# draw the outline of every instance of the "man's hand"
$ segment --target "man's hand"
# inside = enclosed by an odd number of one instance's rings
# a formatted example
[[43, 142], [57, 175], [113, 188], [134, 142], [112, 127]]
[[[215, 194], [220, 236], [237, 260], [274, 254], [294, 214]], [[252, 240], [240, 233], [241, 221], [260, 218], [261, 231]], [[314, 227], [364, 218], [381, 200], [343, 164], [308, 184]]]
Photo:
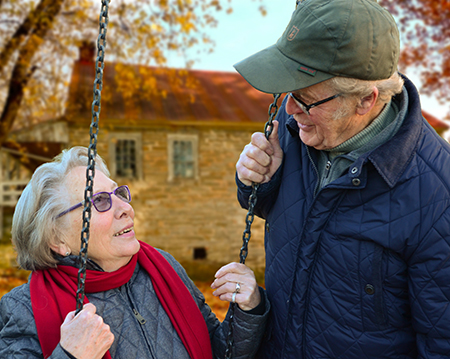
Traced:
[[264, 183], [269, 182], [281, 164], [283, 159], [283, 152], [280, 146], [278, 135], [278, 131], [279, 121], [273, 121], [273, 131], [268, 141], [263, 133], [257, 132], [252, 135], [251, 142], [247, 145], [245, 147], [236, 165], [237, 174], [240, 181], [249, 187], [253, 183]]

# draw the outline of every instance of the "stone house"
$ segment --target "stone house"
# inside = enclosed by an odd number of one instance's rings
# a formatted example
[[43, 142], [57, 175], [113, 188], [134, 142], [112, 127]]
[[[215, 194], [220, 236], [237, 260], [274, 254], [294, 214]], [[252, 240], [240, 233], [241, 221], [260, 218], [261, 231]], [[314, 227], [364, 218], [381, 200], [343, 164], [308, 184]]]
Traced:
[[[238, 261], [245, 221], [246, 211], [240, 208], [236, 200], [235, 165], [244, 146], [248, 143], [253, 132], [262, 131], [268, 118], [268, 108], [274, 97], [255, 90], [237, 73], [152, 68], [134, 65], [106, 63], [105, 68], [97, 152], [106, 160], [113, 179], [119, 184], [128, 184], [132, 194], [132, 203], [135, 210], [135, 231], [139, 239], [168, 251], [180, 261], [200, 260], [217, 263]], [[0, 193], [0, 203], [5, 214], [4, 225], [9, 226], [13, 207], [25, 183], [36, 166], [48, 160], [65, 148], [79, 145], [88, 147], [94, 72], [93, 51], [81, 51], [80, 60], [75, 63], [72, 72], [66, 111], [64, 116], [12, 134], [17, 144], [2, 147], [2, 177], [4, 193]], [[252, 268], [264, 267], [264, 222], [255, 217], [247, 262]], [[442, 132], [449, 126], [433, 117], [435, 128]]]
[[[255, 90], [236, 73], [204, 71], [168, 70], [131, 65], [105, 63], [97, 153], [107, 161], [112, 177], [119, 184], [128, 184], [132, 194], [132, 204], [135, 211], [135, 231], [139, 239], [168, 251], [180, 261], [197, 259], [217, 263], [238, 261], [247, 212], [239, 207], [236, 199], [235, 164], [254, 131], [262, 131], [268, 118], [268, 108], [274, 97]], [[18, 166], [18, 159], [26, 158], [30, 164], [21, 167], [21, 175], [14, 179], [14, 199], [12, 189], [8, 193], [8, 202], [4, 202], [5, 226], [10, 225], [12, 207], [34, 168], [41, 163], [47, 161], [63, 149], [78, 145], [88, 147], [94, 73], [94, 65], [89, 56], [76, 62], [72, 72], [66, 111], [64, 116], [12, 134], [18, 147], [4, 147], [4, 173], [8, 173], [9, 185], [17, 171], [6, 170], [7, 162]], [[263, 222], [255, 218], [247, 263], [259, 267], [264, 266]]]

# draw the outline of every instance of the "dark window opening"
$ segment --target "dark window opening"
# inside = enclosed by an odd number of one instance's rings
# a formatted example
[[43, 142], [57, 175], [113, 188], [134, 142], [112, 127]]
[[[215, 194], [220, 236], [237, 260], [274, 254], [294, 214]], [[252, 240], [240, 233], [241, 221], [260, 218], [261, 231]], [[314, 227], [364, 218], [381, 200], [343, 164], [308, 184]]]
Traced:
[[173, 149], [174, 177], [183, 178], [193, 178], [195, 175], [194, 169], [195, 167], [193, 147], [192, 141], [182, 141], [178, 140], [173, 142]]
[[201, 247], [197, 248], [194, 248], [194, 252], [193, 255], [194, 259], [206, 259], [207, 256], [206, 249], [207, 248]]
[[116, 158], [116, 175], [120, 177], [135, 178], [137, 177], [137, 167], [136, 144], [134, 140], [118, 140], [116, 146], [116, 152], [115, 150]]

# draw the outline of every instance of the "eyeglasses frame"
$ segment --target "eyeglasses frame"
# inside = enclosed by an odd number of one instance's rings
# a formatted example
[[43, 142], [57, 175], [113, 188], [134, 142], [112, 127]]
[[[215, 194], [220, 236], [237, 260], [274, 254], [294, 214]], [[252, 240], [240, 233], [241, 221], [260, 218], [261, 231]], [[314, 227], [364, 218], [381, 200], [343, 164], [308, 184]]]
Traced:
[[[91, 202], [95, 209], [100, 213], [105, 212], [111, 209], [112, 205], [112, 200], [111, 195], [113, 194], [120, 199], [123, 200], [121, 197], [117, 196], [116, 191], [120, 188], [126, 188], [127, 191], [130, 199], [128, 202], [126, 201], [123, 202], [130, 203], [131, 201], [131, 194], [128, 186], [127, 185], [123, 185], [118, 187], [114, 190], [110, 192], [104, 191], [98, 192], [93, 195], [92, 194]], [[93, 201], [94, 197], [99, 194], [102, 194], [100, 193], [105, 193], [109, 195], [110, 199], [111, 199], [109, 208], [105, 210], [99, 211], [101, 210], [98, 210]], [[57, 219], [70, 212], [84, 205], [85, 204], [85, 200], [84, 200], [79, 203], [62, 212], [55, 217], [55, 219]]]
[[301, 100], [291, 92], [287, 93], [302, 110], [304, 112], [309, 116], [310, 114], [309, 110], [315, 107], [324, 103], [332, 100], [340, 96], [340, 94], [338, 94], [316, 102], [312, 104], [308, 105]]

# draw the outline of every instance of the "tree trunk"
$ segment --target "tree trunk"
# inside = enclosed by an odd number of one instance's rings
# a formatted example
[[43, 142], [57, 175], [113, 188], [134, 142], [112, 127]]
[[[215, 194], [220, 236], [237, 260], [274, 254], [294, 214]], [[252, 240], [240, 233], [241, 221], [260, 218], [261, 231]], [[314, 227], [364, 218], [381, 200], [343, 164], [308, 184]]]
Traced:
[[[47, 6], [48, 1], [44, 0], [41, 0], [35, 8], [34, 10], [29, 13], [27, 17], [24, 21], [18, 28], [14, 34], [5, 45], [0, 55], [0, 72], [1, 74], [4, 70], [13, 53], [17, 50], [28, 35], [29, 35], [36, 25], [36, 23], [42, 15], [45, 10]], [[2, 0], [0, 0], [0, 5], [1, 7]]]
[[[38, 50], [45, 36], [52, 26], [56, 17], [60, 11], [64, 0], [42, 0], [35, 9], [16, 32], [15, 36], [19, 33], [22, 37], [24, 31], [28, 31], [28, 36], [27, 40], [20, 48], [18, 58], [13, 69], [6, 101], [0, 119], [0, 146], [6, 140], [19, 111], [27, 84], [34, 70], [31, 67], [33, 57]], [[14, 46], [18, 47], [18, 44], [13, 44]], [[39, 7], [39, 14], [37, 11]]]

